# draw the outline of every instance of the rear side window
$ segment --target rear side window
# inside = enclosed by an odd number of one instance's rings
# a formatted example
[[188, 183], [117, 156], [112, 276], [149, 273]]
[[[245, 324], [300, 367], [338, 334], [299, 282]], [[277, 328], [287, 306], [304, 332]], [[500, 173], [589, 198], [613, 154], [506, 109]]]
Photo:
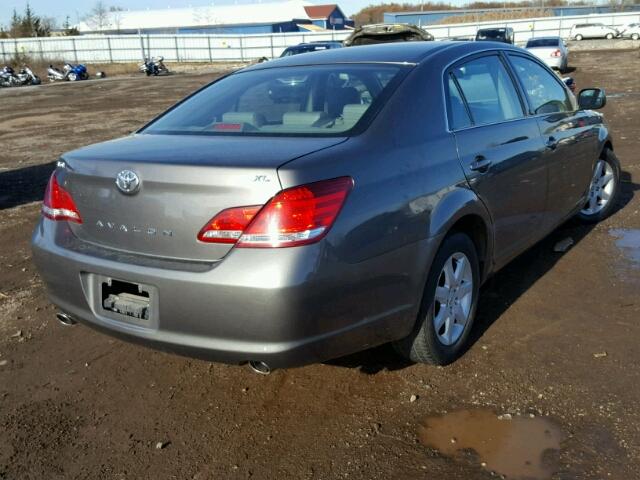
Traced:
[[546, 114], [563, 112], [576, 110], [566, 90], [560, 83], [558, 78], [540, 65], [532, 60], [516, 55], [510, 55], [510, 59], [526, 93], [532, 111], [536, 114]]
[[448, 76], [448, 100], [449, 120], [451, 129], [454, 130], [471, 126], [471, 119], [470, 119], [463, 99], [452, 75]]
[[[502, 122], [523, 117], [523, 112], [516, 89], [500, 58], [492, 55], [476, 59], [456, 67], [451, 72], [460, 87], [468, 106], [473, 124], [478, 125]], [[453, 103], [451, 109], [453, 113]]]

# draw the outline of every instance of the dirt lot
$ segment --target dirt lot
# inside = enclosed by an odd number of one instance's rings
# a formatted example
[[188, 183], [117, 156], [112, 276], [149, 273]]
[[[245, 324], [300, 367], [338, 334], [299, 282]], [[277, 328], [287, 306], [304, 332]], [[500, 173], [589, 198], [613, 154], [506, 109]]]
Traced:
[[[259, 376], [242, 367], [219, 365], [168, 355], [118, 341], [83, 327], [63, 328], [58, 324], [30, 258], [29, 237], [37, 218], [44, 184], [58, 155], [69, 149], [127, 134], [176, 100], [212, 78], [212, 74], [57, 85], [0, 92], [0, 443], [0, 479], [85, 478], [89, 479], [154, 478], [198, 479], [221, 478], [375, 478], [484, 479], [495, 478], [472, 448], [452, 434], [451, 443], [459, 441], [464, 450], [427, 447], [420, 441], [430, 417], [456, 412], [457, 418], [486, 419], [481, 409], [514, 416], [501, 422], [544, 418], [548, 425], [540, 435], [554, 434], [560, 448], [545, 451], [542, 471], [558, 479], [637, 479], [640, 465], [640, 250], [638, 237], [640, 226], [640, 135], [640, 58], [637, 52], [583, 52], [571, 57], [578, 86], [605, 86], [610, 99], [605, 111], [613, 130], [615, 147], [623, 167], [623, 195], [617, 213], [593, 229], [570, 222], [497, 275], [483, 290], [474, 345], [460, 361], [444, 369], [405, 364], [385, 346], [333, 362]], [[555, 242], [571, 236], [576, 244], [565, 253], [554, 253]], [[540, 446], [530, 437], [532, 452]]]

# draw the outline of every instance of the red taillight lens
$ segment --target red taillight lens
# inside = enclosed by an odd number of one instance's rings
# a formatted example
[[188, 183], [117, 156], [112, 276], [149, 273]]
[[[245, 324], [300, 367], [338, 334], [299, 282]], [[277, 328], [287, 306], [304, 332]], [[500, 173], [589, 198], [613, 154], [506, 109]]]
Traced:
[[82, 220], [79, 212], [70, 194], [64, 188], [60, 186], [54, 172], [50, 178], [49, 182], [46, 188], [45, 194], [41, 211], [44, 216], [52, 220], [60, 221], [65, 220], [82, 224]]
[[204, 226], [197, 236], [198, 240], [209, 243], [236, 243], [257, 212], [263, 207], [259, 205], [257, 206], [252, 206], [232, 208], [224, 210], [218, 214]]
[[237, 244], [238, 247], [257, 247], [270, 248], [297, 246], [316, 242], [326, 235], [336, 218], [353, 186], [353, 180], [349, 177], [338, 178], [287, 189], [280, 192], [269, 201], [260, 211], [241, 236]]
[[551, 53], [551, 56], [554, 57], [560, 57], [561, 55], [561, 51], [558, 49]]
[[316, 242], [325, 235], [334, 222], [348, 194], [353, 186], [353, 181], [349, 176], [309, 184], [284, 190], [275, 195], [266, 205], [231, 208], [220, 212], [200, 231], [197, 238], [203, 242], [236, 244], [237, 247], [250, 248], [271, 248], [297, 246]]

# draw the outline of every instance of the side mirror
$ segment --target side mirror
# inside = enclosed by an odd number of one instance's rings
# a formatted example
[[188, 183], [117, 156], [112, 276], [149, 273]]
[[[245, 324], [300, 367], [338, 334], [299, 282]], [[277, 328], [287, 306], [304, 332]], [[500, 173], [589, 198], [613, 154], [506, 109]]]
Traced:
[[581, 90], [578, 95], [578, 105], [581, 110], [589, 109], [590, 110], [594, 110], [603, 108], [606, 104], [606, 95], [604, 90], [596, 88], [590, 88]]

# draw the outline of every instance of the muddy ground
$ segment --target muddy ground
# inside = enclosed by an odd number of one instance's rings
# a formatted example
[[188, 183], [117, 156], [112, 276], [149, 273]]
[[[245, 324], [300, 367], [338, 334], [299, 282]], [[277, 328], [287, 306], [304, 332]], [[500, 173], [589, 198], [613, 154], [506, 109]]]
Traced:
[[[497, 275], [483, 290], [473, 346], [461, 360], [445, 369], [406, 364], [386, 346], [332, 362], [260, 376], [243, 367], [212, 364], [154, 351], [119, 341], [81, 326], [65, 329], [58, 324], [30, 258], [29, 237], [36, 221], [44, 185], [58, 155], [66, 150], [127, 134], [189, 92], [211, 80], [213, 75], [181, 75], [176, 77], [80, 83], [1, 91], [0, 144], [0, 479], [243, 478], [414, 478], [475, 480], [494, 478], [482, 459], [470, 449], [448, 456], [419, 442], [426, 418], [460, 410], [487, 409], [497, 415], [544, 417], [559, 434], [559, 449], [545, 451], [543, 462], [556, 479], [633, 479], [640, 469], [640, 271], [637, 234], [640, 224], [640, 89], [638, 52], [582, 52], [571, 57], [578, 86], [605, 86], [610, 97], [605, 112], [613, 130], [614, 145], [623, 167], [623, 193], [617, 213], [592, 229], [571, 221]], [[565, 253], [554, 253], [555, 243], [570, 236], [576, 244]]]

